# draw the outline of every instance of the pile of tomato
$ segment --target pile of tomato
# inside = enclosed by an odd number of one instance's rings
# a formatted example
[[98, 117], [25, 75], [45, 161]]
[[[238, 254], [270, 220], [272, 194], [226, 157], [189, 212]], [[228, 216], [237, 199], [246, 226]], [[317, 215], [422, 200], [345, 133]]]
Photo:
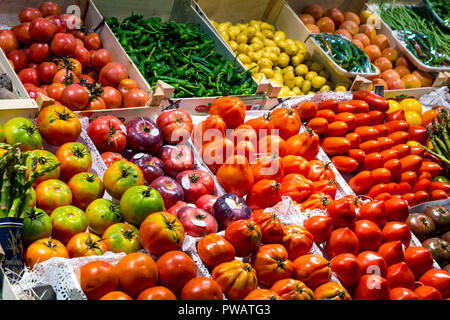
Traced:
[[18, 16], [21, 23], [8, 30], [0, 30], [0, 46], [7, 56], [18, 76], [31, 98], [36, 99], [40, 93], [55, 100], [55, 104], [61, 104], [72, 110], [88, 110], [143, 106], [149, 101], [149, 95], [141, 89], [135, 80], [129, 78], [127, 70], [121, 63], [113, 61], [111, 54], [108, 50], [103, 48], [102, 41], [98, 33], [88, 31], [84, 28], [82, 19], [70, 14], [62, 14], [59, 5], [53, 2], [43, 2], [38, 9], [30, 7], [23, 9]]
[[439, 159], [428, 153], [419, 145], [426, 145], [428, 141], [426, 126], [432, 119], [422, 125], [421, 115], [410, 112], [419, 117], [420, 124], [414, 124], [415, 120], [405, 118], [405, 110], [390, 111], [390, 101], [368, 91], [358, 91], [353, 94], [353, 100], [339, 102], [334, 99], [329, 99], [317, 104], [309, 101], [301, 103], [295, 107], [303, 122], [320, 137], [320, 146], [330, 158], [336, 168], [343, 174], [351, 174], [348, 184], [357, 195], [366, 195], [374, 199], [380, 199], [401, 198], [407, 200], [410, 207], [432, 200], [447, 199], [450, 189], [450, 184], [431, 180], [440, 174], [443, 169]]

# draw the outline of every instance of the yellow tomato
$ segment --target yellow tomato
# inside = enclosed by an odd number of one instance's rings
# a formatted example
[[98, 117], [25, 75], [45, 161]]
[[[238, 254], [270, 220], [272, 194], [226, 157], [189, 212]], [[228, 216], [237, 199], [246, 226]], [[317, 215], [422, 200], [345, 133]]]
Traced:
[[406, 98], [408, 99], [405, 99], [400, 102], [400, 107], [406, 112], [410, 111], [414, 111], [418, 113], [420, 116], [422, 113], [422, 107], [419, 101], [415, 99], [411, 98]]
[[414, 111], [406, 111], [405, 114], [406, 122], [410, 125], [422, 125], [422, 119], [420, 114]]
[[389, 108], [387, 112], [388, 114], [398, 110], [402, 109], [399, 102], [395, 101], [396, 100], [389, 99], [388, 101], [389, 105]]
[[346, 87], [341, 85], [338, 86], [337, 85], [334, 91], [337, 92], [341, 91], [343, 92], [347, 91]]
[[323, 77], [319, 76], [314, 76], [309, 80], [311, 80], [312, 86], [315, 89], [319, 89], [323, 86], [325, 85], [326, 81], [327, 80]]
[[328, 85], [323, 85], [320, 89], [319, 91], [324, 92], [330, 92], [331, 90], [330, 86]]
[[411, 140], [407, 142], [408, 145], [413, 146], [419, 145], [420, 143], [416, 141]]

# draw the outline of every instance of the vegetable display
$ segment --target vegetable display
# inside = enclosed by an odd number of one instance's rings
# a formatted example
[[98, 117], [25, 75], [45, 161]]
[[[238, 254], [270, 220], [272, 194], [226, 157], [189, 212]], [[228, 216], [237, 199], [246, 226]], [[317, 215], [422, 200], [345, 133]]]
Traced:
[[106, 21], [125, 50], [141, 72], [146, 78], [154, 90], [157, 80], [162, 80], [175, 88], [175, 98], [192, 97], [201, 97], [235, 95], [249, 95], [254, 93], [256, 89], [249, 71], [238, 72], [231, 62], [224, 59], [221, 54], [215, 51], [213, 41], [207, 39], [205, 35], [195, 26], [172, 21], [162, 22], [160, 18], [150, 18], [144, 19], [142, 15], [135, 14], [121, 21], [116, 18], [107, 18]]

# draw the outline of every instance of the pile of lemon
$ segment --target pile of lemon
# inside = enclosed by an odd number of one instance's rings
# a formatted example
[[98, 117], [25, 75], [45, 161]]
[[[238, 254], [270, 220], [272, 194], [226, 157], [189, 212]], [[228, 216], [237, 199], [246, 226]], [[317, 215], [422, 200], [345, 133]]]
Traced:
[[311, 60], [311, 56], [302, 42], [287, 38], [284, 32], [276, 29], [273, 25], [259, 20], [252, 20], [245, 24], [239, 23], [234, 25], [230, 22], [219, 23], [211, 21], [214, 26], [235, 53], [246, 69], [251, 69], [253, 76], [258, 83], [265, 77], [269, 81], [281, 87], [279, 97], [306, 95], [321, 91], [330, 92], [333, 87], [335, 91], [345, 91], [349, 89], [350, 83], [339, 83], [334, 86], [330, 80], [330, 76], [321, 64]]

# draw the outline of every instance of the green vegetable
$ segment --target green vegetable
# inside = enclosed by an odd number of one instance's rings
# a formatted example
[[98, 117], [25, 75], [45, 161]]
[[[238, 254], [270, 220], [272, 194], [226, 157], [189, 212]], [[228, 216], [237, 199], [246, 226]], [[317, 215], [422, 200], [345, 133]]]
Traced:
[[372, 73], [376, 72], [375, 68], [371, 63], [364, 51], [362, 50], [352, 42], [339, 34], [318, 33], [320, 34], [311, 34], [310, 36], [317, 41], [319, 45], [336, 63], [349, 72], [362, 73]]
[[438, 22], [442, 23], [446, 28], [450, 28], [450, 2], [447, 0], [425, 0], [424, 2], [429, 8], [433, 10], [436, 15], [438, 16], [441, 21]]
[[214, 42], [210, 40], [194, 25], [179, 23], [172, 21], [162, 22], [160, 18], [154, 17], [144, 19], [142, 15], [133, 14], [121, 21], [114, 17], [105, 20], [125, 50], [154, 90], [158, 80], [164, 81], [175, 88], [175, 98], [210, 96], [241, 95], [249, 95], [255, 93], [257, 86], [253, 81], [251, 72], [247, 70], [242, 73], [237, 73], [232, 63], [224, 59], [222, 55], [214, 51]]
[[[32, 185], [37, 178], [57, 168], [61, 164], [58, 162], [53, 162], [46, 165], [37, 170], [37, 159], [32, 153], [28, 152], [22, 153], [19, 148], [20, 144], [16, 144], [12, 147], [5, 144], [0, 144], [0, 148], [8, 151], [0, 157], [0, 171], [2, 174], [0, 180], [1, 185], [0, 206], [0, 218], [9, 217], [13, 217], [24, 218], [31, 197], [29, 191]], [[32, 157], [32, 164], [30, 168], [25, 165], [27, 157]], [[26, 170], [31, 169], [28, 178], [26, 176]]]

